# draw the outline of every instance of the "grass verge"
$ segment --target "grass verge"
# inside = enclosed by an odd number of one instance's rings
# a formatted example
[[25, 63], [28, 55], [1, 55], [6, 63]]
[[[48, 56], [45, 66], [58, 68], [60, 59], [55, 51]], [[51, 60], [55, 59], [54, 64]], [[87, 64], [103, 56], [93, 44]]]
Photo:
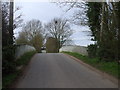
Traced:
[[120, 67], [120, 64], [119, 66], [117, 62], [111, 62], [99, 61], [99, 59], [97, 58], [89, 58], [88, 56], [84, 56], [78, 53], [74, 52], [63, 52], [61, 53], [65, 53], [75, 57], [90, 65], [98, 69], [111, 75], [115, 77], [115, 78], [119, 78], [120, 80], [120, 74], [119, 76], [120, 73], [118, 73], [118, 67]]
[[[20, 69], [21, 70], [17, 70], [13, 73], [9, 74], [4, 77], [3, 78], [3, 83], [2, 88], [6, 88], [10, 86], [21, 73], [23, 71]], [[36, 52], [37, 51], [29, 51], [31, 52], [27, 52], [23, 55], [17, 60], [16, 61], [16, 67], [22, 65], [23, 65], [23, 67], [28, 64], [30, 60]]]
[[23, 65], [27, 65], [31, 58], [36, 52], [37, 51], [30, 51], [32, 52], [28, 52], [23, 55], [18, 59], [17, 58], [16, 65], [18, 66]]

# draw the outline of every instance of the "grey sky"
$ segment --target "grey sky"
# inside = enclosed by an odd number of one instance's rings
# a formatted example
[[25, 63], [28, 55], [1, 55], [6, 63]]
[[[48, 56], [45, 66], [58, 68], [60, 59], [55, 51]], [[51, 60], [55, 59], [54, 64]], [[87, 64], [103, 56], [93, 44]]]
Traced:
[[[24, 20], [24, 22], [34, 19], [38, 19], [39, 20], [43, 22], [41, 23], [46, 23], [50, 21], [52, 19], [56, 17], [60, 17], [62, 18], [66, 17], [67, 18], [71, 16], [73, 12], [74, 11], [70, 11], [67, 13], [64, 12], [66, 11], [62, 8], [61, 8], [54, 3], [46, 2], [15, 2], [15, 7], [18, 6], [22, 7], [20, 8], [22, 9], [15, 14], [15, 15], [19, 15], [17, 14], [22, 13], [23, 16], [22, 17]], [[70, 37], [76, 45], [86, 46], [91, 43], [94, 43], [89, 39], [92, 37], [88, 36], [87, 37], [87, 33], [83, 31], [89, 31], [89, 27], [81, 26], [72, 25], [72, 28], [74, 31], [73, 35]], [[15, 32], [15, 36], [19, 35], [17, 34], [20, 30], [21, 29], [16, 29]]]

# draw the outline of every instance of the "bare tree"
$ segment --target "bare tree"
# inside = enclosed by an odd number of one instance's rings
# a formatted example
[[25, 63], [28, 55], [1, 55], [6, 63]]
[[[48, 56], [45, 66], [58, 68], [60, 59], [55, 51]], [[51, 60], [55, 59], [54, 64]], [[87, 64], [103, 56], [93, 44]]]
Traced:
[[86, 6], [86, 2], [83, 0], [80, 1], [82, 2], [77, 2], [78, 1], [76, 0], [76, 2], [71, 2], [67, 1], [66, 2], [62, 2], [59, 0], [55, 3], [62, 8], [65, 8], [65, 11], [66, 13], [73, 9], [74, 9], [74, 12], [72, 16], [70, 17], [69, 18], [69, 22], [73, 23], [71, 24], [82, 25], [87, 25], [88, 24], [87, 21], [88, 18], [86, 16], [86, 12], [88, 7]]
[[62, 46], [69, 38], [72, 34], [72, 31], [69, 24], [67, 20], [59, 18], [54, 18], [53, 21], [52, 19], [50, 23], [49, 21], [49, 23], [45, 25], [45, 28], [48, 34], [54, 38], [59, 42], [58, 45], [59, 46], [58, 49], [62, 47]]
[[38, 52], [42, 51], [40, 50], [43, 43], [43, 34], [42, 36], [43, 32], [43, 29], [41, 21], [37, 20], [32, 20], [26, 23], [25, 24], [22, 29], [22, 30], [19, 34], [19, 36], [16, 41], [17, 44], [24, 44], [22, 43], [26, 44], [29, 44], [35, 47]]
[[19, 35], [17, 39], [16, 38], [16, 43], [19, 44], [29, 44], [26, 33], [23, 31], [18, 33], [20, 34]]
[[38, 34], [43, 34], [43, 29], [41, 21], [33, 19], [33, 20], [26, 22], [22, 29], [26, 34], [28, 39], [29, 40], [30, 40], [36, 36]]

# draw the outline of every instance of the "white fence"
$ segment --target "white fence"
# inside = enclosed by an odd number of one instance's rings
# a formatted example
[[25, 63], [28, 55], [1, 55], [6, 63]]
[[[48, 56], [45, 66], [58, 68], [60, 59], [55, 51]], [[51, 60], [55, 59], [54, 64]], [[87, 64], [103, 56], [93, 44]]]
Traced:
[[79, 53], [83, 55], [88, 55], [87, 48], [88, 47], [80, 46], [63, 46], [62, 49], [61, 47], [59, 51], [61, 51], [59, 52], [64, 51], [75, 52]]
[[35, 48], [31, 46], [27, 45], [17, 45], [17, 47], [15, 53], [15, 58], [17, 59], [22, 55], [27, 52], [35, 50]]

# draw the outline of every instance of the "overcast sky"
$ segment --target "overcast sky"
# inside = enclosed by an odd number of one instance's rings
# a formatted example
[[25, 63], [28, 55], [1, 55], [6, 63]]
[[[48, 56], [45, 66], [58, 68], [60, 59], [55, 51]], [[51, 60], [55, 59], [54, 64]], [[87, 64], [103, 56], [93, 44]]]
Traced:
[[[22, 13], [23, 16], [22, 17], [24, 20], [24, 22], [34, 19], [38, 19], [39, 20], [43, 23], [47, 23], [48, 22], [52, 19], [56, 17], [65, 18], [66, 16], [66, 18], [70, 17], [73, 13], [73, 10], [69, 11], [70, 12], [65, 13], [65, 9], [63, 8], [61, 8], [54, 3], [46, 2], [15, 2], [15, 7], [19, 6], [20, 7], [22, 8], [14, 14], [17, 15], [21, 13]], [[88, 45], [91, 43], [93, 43], [90, 39], [91, 37], [87, 35], [89, 34], [83, 31], [90, 31], [89, 28], [90, 27], [82, 26], [71, 25], [74, 33], [73, 34], [70, 38], [72, 39], [75, 45], [87, 46]], [[15, 36], [18, 36], [18, 32], [22, 29], [16, 29], [15, 32]]]

